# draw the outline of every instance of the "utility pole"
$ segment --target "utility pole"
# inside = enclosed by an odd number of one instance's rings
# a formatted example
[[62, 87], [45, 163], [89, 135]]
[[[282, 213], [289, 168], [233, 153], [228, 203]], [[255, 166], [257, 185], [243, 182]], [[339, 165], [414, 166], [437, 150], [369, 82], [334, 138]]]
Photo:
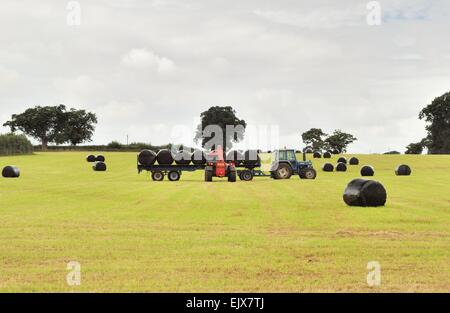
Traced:
[[127, 133], [126, 137], [127, 137], [126, 143], [127, 141], [127, 147], [129, 144], [129, 136]]

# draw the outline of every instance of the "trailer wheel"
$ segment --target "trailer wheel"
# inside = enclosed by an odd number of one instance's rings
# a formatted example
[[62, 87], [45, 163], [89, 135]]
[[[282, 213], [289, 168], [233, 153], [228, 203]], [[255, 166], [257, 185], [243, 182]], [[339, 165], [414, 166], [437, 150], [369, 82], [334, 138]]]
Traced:
[[212, 182], [212, 180], [213, 174], [211, 170], [205, 170], [205, 182]]
[[251, 181], [253, 179], [253, 175], [252, 171], [248, 170], [245, 170], [241, 172], [239, 176], [241, 180], [246, 181]]
[[152, 172], [152, 177], [153, 181], [163, 181], [164, 177], [164, 174], [163, 173], [159, 171], [154, 171], [156, 172]]
[[299, 175], [301, 179], [305, 179], [314, 180], [316, 178], [317, 174], [316, 170], [312, 168], [306, 168], [308, 169], [304, 169], [299, 172]]
[[231, 182], [236, 182], [236, 170], [233, 170], [229, 172], [228, 177], [228, 181]]
[[178, 181], [180, 178], [180, 173], [177, 171], [172, 171], [168, 173], [168, 177], [170, 181]]
[[292, 171], [291, 167], [287, 164], [282, 164], [284, 163], [280, 164], [275, 172], [275, 175], [276, 179], [289, 179], [292, 175]]

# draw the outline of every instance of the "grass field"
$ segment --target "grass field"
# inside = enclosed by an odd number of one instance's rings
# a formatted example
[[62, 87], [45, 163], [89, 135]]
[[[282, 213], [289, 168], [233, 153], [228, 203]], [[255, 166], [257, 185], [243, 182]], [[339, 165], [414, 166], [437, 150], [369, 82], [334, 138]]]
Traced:
[[[342, 194], [347, 182], [359, 176], [359, 167], [351, 167], [348, 173], [324, 173], [319, 170], [316, 181], [299, 180], [296, 176], [287, 181], [275, 181], [268, 178], [258, 178], [251, 182], [230, 183], [217, 179], [212, 183], [203, 183], [203, 172], [184, 173], [180, 182], [152, 182], [146, 174], [137, 175], [135, 153], [106, 153], [108, 172], [94, 172], [85, 160], [86, 153], [41, 153], [30, 156], [0, 157], [0, 166], [12, 164], [21, 167], [22, 175], [19, 179], [0, 179], [0, 292], [65, 291], [93, 291], [202, 292], [225, 291], [284, 292], [350, 291], [355, 292], [401, 291], [410, 292], [450, 291], [450, 156], [359, 155], [362, 164], [372, 164], [376, 170], [375, 179], [383, 183], [388, 191], [388, 204], [381, 208], [349, 208], [342, 202]], [[380, 261], [382, 279], [380, 287], [369, 287], [366, 282], [367, 264], [371, 261]], [[81, 264], [81, 286], [67, 286], [67, 263], [73, 260]], [[412, 177], [395, 177], [394, 168], [401, 163], [408, 163], [413, 169]], [[325, 160], [313, 161], [318, 169]]]

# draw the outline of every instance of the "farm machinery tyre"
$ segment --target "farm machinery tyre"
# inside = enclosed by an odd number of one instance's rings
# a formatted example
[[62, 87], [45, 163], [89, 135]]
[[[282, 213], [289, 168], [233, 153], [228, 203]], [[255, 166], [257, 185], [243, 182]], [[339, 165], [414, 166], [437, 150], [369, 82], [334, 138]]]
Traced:
[[276, 170], [275, 173], [275, 178], [278, 179], [290, 179], [290, 178], [292, 175], [292, 168], [287, 164], [280, 164]]
[[317, 174], [316, 170], [312, 168], [308, 168], [306, 169], [300, 170], [299, 175], [300, 179], [304, 179], [313, 180], [316, 178]]
[[205, 182], [212, 182], [213, 173], [212, 170], [205, 170]]
[[180, 172], [176, 171], [172, 171], [168, 173], [168, 177], [170, 181], [176, 181], [180, 180]]
[[165, 176], [162, 172], [158, 171], [154, 171], [156, 172], [152, 172], [151, 177], [152, 175], [152, 180], [155, 181], [162, 181], [164, 180], [164, 176]]
[[239, 178], [244, 181], [251, 181], [253, 178], [253, 173], [249, 170], [245, 170], [243, 171], [239, 174]]
[[236, 175], [236, 170], [233, 170], [229, 172], [228, 175], [228, 182], [236, 182], [236, 178], [237, 174]]

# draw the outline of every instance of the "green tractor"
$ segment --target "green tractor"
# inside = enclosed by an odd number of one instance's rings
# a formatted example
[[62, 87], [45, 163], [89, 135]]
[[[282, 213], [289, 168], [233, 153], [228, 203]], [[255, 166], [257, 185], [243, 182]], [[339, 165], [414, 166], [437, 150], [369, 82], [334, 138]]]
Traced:
[[313, 166], [311, 161], [307, 161], [305, 153], [303, 153], [303, 160], [298, 162], [295, 150], [291, 149], [275, 150], [274, 153], [274, 160], [272, 163], [270, 171], [270, 176], [275, 179], [289, 179], [293, 174], [298, 175], [302, 179], [316, 179], [317, 173]]

